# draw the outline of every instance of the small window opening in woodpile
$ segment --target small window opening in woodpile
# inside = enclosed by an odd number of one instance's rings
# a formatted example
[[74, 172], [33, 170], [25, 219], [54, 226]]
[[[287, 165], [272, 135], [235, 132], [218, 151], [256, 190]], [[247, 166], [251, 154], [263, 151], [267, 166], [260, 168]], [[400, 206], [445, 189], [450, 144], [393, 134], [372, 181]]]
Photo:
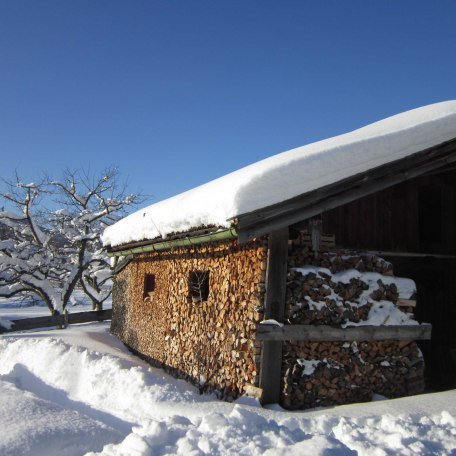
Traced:
[[155, 289], [155, 275], [153, 274], [145, 274], [144, 283], [144, 292], [143, 297], [145, 298], [152, 297]]
[[189, 273], [189, 300], [195, 303], [200, 302], [207, 301], [209, 294], [209, 271], [196, 270]]

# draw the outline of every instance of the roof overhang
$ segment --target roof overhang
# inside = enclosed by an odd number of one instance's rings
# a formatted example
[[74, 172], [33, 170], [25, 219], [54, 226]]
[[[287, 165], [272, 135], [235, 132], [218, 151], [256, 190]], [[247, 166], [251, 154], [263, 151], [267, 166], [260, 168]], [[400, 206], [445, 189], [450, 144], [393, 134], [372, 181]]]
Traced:
[[308, 219], [324, 212], [405, 181], [442, 168], [456, 161], [456, 138], [453, 139], [403, 158], [312, 191], [300, 195], [282, 202], [250, 212], [239, 215], [236, 218], [239, 241], [245, 242], [254, 238]]
[[160, 238], [153, 240], [147, 240], [108, 248], [108, 256], [113, 257], [121, 257], [129, 255], [152, 252], [156, 252], [164, 250], [170, 250], [181, 247], [189, 247], [205, 243], [223, 241], [237, 238], [237, 231], [233, 228], [227, 229], [207, 229], [184, 233], [177, 234], [166, 239]]

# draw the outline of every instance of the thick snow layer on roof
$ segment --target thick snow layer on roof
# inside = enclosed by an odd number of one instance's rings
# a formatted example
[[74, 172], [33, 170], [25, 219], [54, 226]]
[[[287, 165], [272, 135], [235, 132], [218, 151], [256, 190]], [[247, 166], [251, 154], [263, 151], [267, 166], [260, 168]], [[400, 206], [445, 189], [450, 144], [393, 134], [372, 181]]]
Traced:
[[229, 227], [229, 218], [280, 202], [418, 152], [456, 137], [456, 101], [447, 101], [408, 111], [345, 134], [284, 152], [258, 162], [188, 191], [135, 212], [105, 230], [103, 237], [104, 244], [113, 246], [167, 235], [176, 232], [184, 232], [196, 227], [212, 225]]

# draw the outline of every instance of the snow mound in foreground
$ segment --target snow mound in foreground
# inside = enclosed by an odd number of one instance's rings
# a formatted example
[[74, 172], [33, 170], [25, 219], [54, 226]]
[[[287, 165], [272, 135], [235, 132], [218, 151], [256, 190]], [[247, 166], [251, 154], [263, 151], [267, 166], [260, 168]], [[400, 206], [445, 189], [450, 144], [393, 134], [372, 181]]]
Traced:
[[[262, 455], [351, 455], [355, 454], [378, 455], [450, 454], [456, 447], [455, 392], [451, 392], [364, 404], [357, 404], [307, 412], [287, 412], [277, 406], [272, 409], [263, 409], [242, 398], [235, 405], [219, 401], [212, 396], [200, 395], [187, 383], [171, 378], [158, 369], [144, 367], [143, 362], [91, 351], [39, 333], [32, 336], [23, 333], [20, 338], [4, 337], [0, 339], [0, 429], [4, 430], [0, 444], [0, 454], [11, 455], [27, 454], [28, 448], [33, 448], [33, 454], [80, 455], [87, 451], [108, 455]], [[87, 335], [81, 328], [81, 344]]]
[[188, 191], [140, 210], [107, 228], [103, 235], [103, 244], [114, 246], [144, 239], [152, 239], [175, 232], [184, 232], [196, 227], [216, 225], [228, 227], [230, 218], [280, 202], [413, 154], [452, 139], [456, 137], [456, 101], [448, 101], [423, 107], [399, 114], [348, 133], [278, 154], [243, 168]]
[[37, 380], [53, 388], [57, 392], [65, 392], [71, 400], [84, 402], [99, 410], [107, 411], [116, 417], [134, 424], [142, 419], [155, 416], [151, 404], [187, 402], [201, 401], [199, 394], [185, 383], [177, 381], [158, 369], [149, 370], [112, 356], [90, 351], [84, 348], [70, 345], [58, 340], [49, 338], [35, 339], [0, 339], [0, 378], [6, 375], [10, 378], [15, 376], [17, 381], [23, 384], [24, 388], [36, 393]]
[[160, 421], [151, 421], [139, 427], [135, 427], [123, 442], [117, 445], [106, 445], [100, 454], [111, 456], [132, 455], [188, 455], [239, 454], [244, 455], [295, 456], [310, 455], [314, 456], [343, 455], [388, 455], [399, 454], [403, 455], [446, 454], [456, 444], [454, 428], [456, 424], [455, 419], [446, 412], [427, 417], [415, 418], [405, 415], [396, 416], [390, 415], [365, 418], [329, 418], [323, 415], [312, 420], [289, 418], [280, 423], [273, 419], [267, 419], [236, 404], [229, 415], [218, 413], [211, 413], [192, 422], [183, 416], [173, 416]]
[[42, 399], [29, 392], [25, 393], [13, 384], [7, 381], [0, 380], [0, 421], [1, 425], [0, 454], [4, 456], [16, 455], [27, 456], [37, 455], [58, 456], [82, 454], [93, 449], [102, 449], [106, 443], [122, 440], [122, 435], [114, 429], [75, 410], [70, 410], [60, 406], [52, 401]]

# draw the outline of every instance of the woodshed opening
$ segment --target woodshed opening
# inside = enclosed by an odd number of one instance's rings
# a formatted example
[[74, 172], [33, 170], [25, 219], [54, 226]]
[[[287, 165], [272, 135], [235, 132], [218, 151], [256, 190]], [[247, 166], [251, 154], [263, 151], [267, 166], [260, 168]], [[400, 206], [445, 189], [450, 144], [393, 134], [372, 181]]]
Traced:
[[323, 214], [323, 229], [335, 234], [337, 246], [344, 248], [351, 248], [377, 252], [382, 257], [393, 264], [395, 276], [412, 278], [417, 286], [417, 303], [415, 314], [418, 320], [431, 323], [433, 327], [431, 341], [420, 341], [419, 345], [424, 356], [426, 368], [425, 373], [427, 390], [440, 390], [456, 387], [456, 332], [453, 325], [456, 320], [456, 312], [454, 284], [456, 280], [456, 170], [443, 168], [436, 171], [413, 179], [341, 206]]

